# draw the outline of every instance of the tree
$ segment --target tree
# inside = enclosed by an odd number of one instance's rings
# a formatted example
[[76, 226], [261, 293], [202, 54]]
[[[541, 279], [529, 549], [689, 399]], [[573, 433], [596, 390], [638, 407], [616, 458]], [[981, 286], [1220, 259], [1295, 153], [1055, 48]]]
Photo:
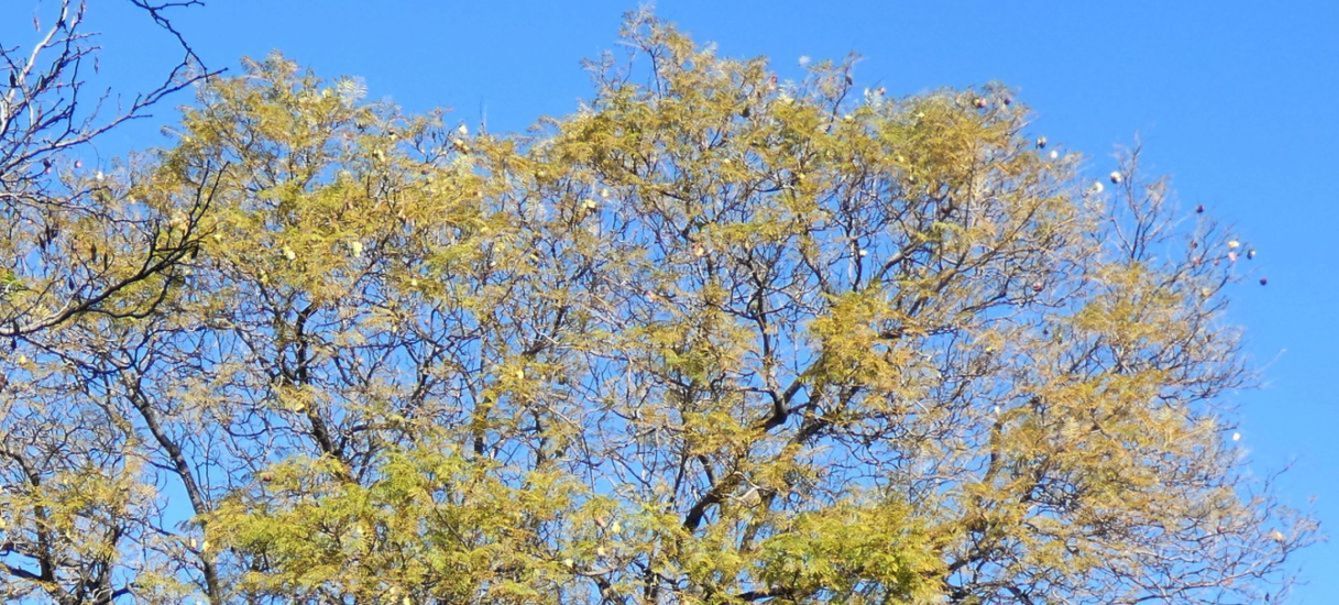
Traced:
[[[546, 120], [529, 136], [501, 136], [363, 101], [357, 80], [322, 81], [278, 56], [250, 64], [245, 77], [211, 81], [184, 120], [182, 142], [114, 185], [165, 221], [165, 236], [197, 242], [163, 287], [131, 287], [124, 295], [145, 314], [81, 314], [27, 339], [5, 370], [3, 443], [24, 453], [5, 462], [0, 534], [11, 593], [85, 601], [77, 580], [97, 568], [109, 593], [144, 602], [171, 602], [193, 593], [217, 602], [614, 603], [1229, 602], [1258, 599], [1287, 586], [1287, 555], [1314, 539], [1314, 523], [1283, 508], [1243, 465], [1222, 398], [1250, 378], [1222, 316], [1233, 275], [1228, 233], [1201, 216], [1184, 228], [1162, 181], [1144, 182], [1131, 152], [1109, 190], [1084, 182], [1078, 156], [1039, 154], [1027, 136], [1027, 113], [1002, 86], [891, 99], [878, 90], [854, 95], [851, 61], [813, 65], [803, 83], [780, 83], [761, 60], [723, 60], [652, 17], [633, 15], [624, 32], [637, 60], [595, 62], [596, 96], [569, 118]], [[90, 220], [89, 231], [116, 233], [116, 223]], [[133, 248], [108, 236], [109, 258]]]
[[[4, 218], [6, 242], [0, 248], [8, 262], [0, 270], [10, 289], [28, 293], [21, 302], [10, 296], [0, 311], [0, 337], [15, 339], [52, 327], [84, 312], [119, 314], [143, 312], [116, 305], [117, 294], [131, 285], [161, 277], [190, 248], [187, 241], [168, 242], [157, 228], [133, 216], [139, 210], [133, 200], [122, 199], [101, 168], [85, 170], [79, 152], [106, 133], [130, 121], [146, 118], [167, 96], [218, 73], [208, 70], [166, 15], [170, 9], [202, 4], [197, 0], [174, 2], [129, 0], [132, 5], [174, 37], [184, 55], [153, 88], [123, 99], [109, 90], [92, 99], [87, 78], [99, 59], [96, 34], [86, 31], [84, 1], [60, 0], [52, 9], [35, 11], [32, 21], [36, 36], [31, 46], [0, 44], [0, 58], [9, 83], [0, 101], [0, 217]], [[120, 223], [126, 227], [120, 236], [142, 240], [138, 270], [115, 276], [109, 275], [93, 241], [74, 251], [60, 244], [87, 238], [75, 233], [83, 222]], [[198, 209], [182, 208], [189, 218], [198, 214]]]
[[0, 337], [6, 351], [0, 385], [0, 597], [9, 602], [43, 595], [61, 603], [108, 602], [131, 593], [117, 584], [121, 566], [119, 545], [141, 530], [125, 512], [138, 507], [140, 497], [153, 501], [153, 490], [134, 481], [138, 463], [115, 427], [103, 425], [109, 416], [86, 414], [69, 400], [78, 397], [77, 369], [54, 361], [74, 362], [60, 344], [72, 322], [148, 316], [175, 283], [180, 262], [197, 252], [195, 224], [208, 205], [206, 191], [175, 208], [171, 216], [153, 214], [135, 197], [133, 183], [102, 172], [112, 167], [83, 167], [89, 148], [106, 133], [130, 121], [146, 118], [168, 96], [217, 73], [206, 68], [168, 18], [171, 9], [200, 4], [197, 0], [166, 2], [129, 0], [135, 9], [171, 35], [184, 54], [152, 89], [128, 96], [92, 90], [88, 75], [96, 71], [99, 50], [86, 22], [83, 1], [62, 0], [34, 9], [32, 44], [0, 44], [0, 60], [8, 82], [0, 94], [0, 226]]

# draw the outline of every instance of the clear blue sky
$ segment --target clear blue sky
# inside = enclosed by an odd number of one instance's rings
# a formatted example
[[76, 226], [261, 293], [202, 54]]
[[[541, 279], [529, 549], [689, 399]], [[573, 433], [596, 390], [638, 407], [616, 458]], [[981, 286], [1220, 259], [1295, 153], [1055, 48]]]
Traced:
[[[1258, 473], [1294, 464], [1281, 480], [1282, 493], [1293, 505], [1312, 508], [1331, 534], [1339, 530], [1339, 318], [1339, 170], [1333, 150], [1339, 134], [1339, 3], [1319, 0], [1268, 6], [1252, 2], [938, 2], [914, 6], [902, 2], [660, 1], [655, 12], [731, 56], [769, 55], [783, 75], [798, 75], [797, 57], [838, 58], [853, 50], [866, 57], [857, 70], [858, 84], [881, 84], [897, 96], [933, 88], [1003, 81], [1037, 112], [1036, 131], [1088, 155], [1094, 176], [1110, 171], [1114, 146], [1142, 138], [1147, 169], [1171, 175], [1184, 208], [1201, 203], [1261, 251], [1251, 268], [1269, 276], [1268, 288], [1245, 282], [1235, 288], [1231, 322], [1245, 327], [1247, 350], [1263, 379], [1263, 388], [1240, 394], [1243, 442]], [[236, 69], [237, 59], [278, 50], [325, 75], [363, 75], [373, 98], [390, 97], [411, 111], [444, 105], [460, 119], [476, 122], [485, 109], [492, 131], [521, 129], [541, 114], [568, 114], [591, 89], [579, 62], [615, 45], [621, 13], [636, 7], [635, 1], [474, 3], [434, 1], [209, 0], [208, 6], [177, 13], [179, 27], [209, 64]], [[90, 14], [91, 28], [106, 31], [103, 75], [121, 85], [142, 81], [168, 63], [173, 44], [120, 1], [96, 0]], [[1301, 558], [1310, 584], [1296, 589], [1294, 603], [1339, 603], [1339, 544], [1321, 544]], [[120, 131], [98, 147], [104, 156], [168, 142], [148, 123]]]

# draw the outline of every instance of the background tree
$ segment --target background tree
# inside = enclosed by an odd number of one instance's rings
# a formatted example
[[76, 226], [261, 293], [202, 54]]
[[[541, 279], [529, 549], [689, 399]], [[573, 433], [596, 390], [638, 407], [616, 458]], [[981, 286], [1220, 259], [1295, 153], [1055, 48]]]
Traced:
[[124, 579], [121, 547], [147, 530], [138, 523], [157, 495], [152, 486], [140, 484], [142, 463], [134, 449], [132, 426], [105, 424], [110, 419], [98, 406], [107, 404], [107, 393], [95, 391], [73, 355], [75, 348], [61, 328], [81, 318], [94, 322], [149, 315], [177, 278], [178, 263], [198, 251], [196, 223], [208, 204], [206, 191], [160, 215], [137, 199], [134, 167], [83, 166], [91, 146], [106, 133], [130, 121], [147, 117], [167, 96], [211, 75], [168, 18], [170, 10], [201, 3], [131, 0], [131, 5], [176, 39], [183, 57], [166, 69], [161, 83], [131, 96], [95, 89], [88, 79], [98, 65], [96, 35], [87, 30], [85, 2], [64, 0], [35, 8], [32, 43], [0, 42], [0, 62], [8, 83], [0, 85], [0, 226], [0, 338], [6, 352], [0, 360], [0, 549], [0, 598], [11, 601], [42, 595], [60, 603], [106, 602], [131, 595]]
[[[111, 279], [97, 267], [100, 255], [93, 248], [81, 249], [76, 259], [53, 259], [48, 253], [60, 240], [78, 237], [69, 233], [82, 220], [102, 223], [135, 221], [133, 200], [116, 200], [117, 188], [102, 168], [84, 170], [80, 152], [100, 136], [129, 121], [145, 118], [165, 97], [212, 75], [167, 17], [167, 10], [201, 4], [198, 0], [179, 2], [129, 1], [175, 38], [184, 55], [152, 89], [123, 97], [108, 91], [89, 90], [88, 75], [96, 70], [97, 53], [96, 34], [85, 30], [86, 5], [83, 1], [62, 0], [49, 7], [38, 7], [33, 16], [35, 39], [31, 45], [0, 43], [0, 58], [9, 83], [0, 101], [0, 206], [9, 242], [4, 245], [5, 266], [0, 268], [7, 294], [0, 302], [0, 337], [17, 338], [48, 328], [82, 312], [125, 313], [114, 304], [115, 294], [134, 283], [161, 274], [183, 253], [182, 246], [172, 247], [153, 226], [140, 225], [137, 237], [143, 239], [140, 270]], [[132, 210], [115, 208], [118, 201]]]
[[[724, 60], [650, 17], [635, 15], [624, 32], [635, 60], [595, 62], [596, 96], [571, 117], [544, 121], [529, 137], [501, 136], [363, 101], [356, 79], [324, 83], [277, 56], [250, 65], [244, 78], [212, 81], [186, 116], [181, 143], [118, 184], [152, 216], [166, 217], [165, 238], [194, 244], [161, 285], [127, 288], [124, 303], [150, 312], [77, 315], [35, 337], [3, 396], [6, 430], [46, 449], [20, 457], [39, 480], [7, 480], [0, 515], [13, 593], [87, 600], [67, 578], [106, 577], [102, 594], [164, 603], [194, 592], [216, 602], [601, 603], [1234, 602], [1261, 599], [1287, 585], [1286, 556], [1312, 539], [1313, 523], [1279, 506], [1241, 464], [1221, 396], [1247, 382], [1232, 330], [1221, 319], [1236, 240], [1201, 217], [1184, 227], [1161, 182], [1141, 180], [1133, 152], [1108, 189], [1083, 179], [1078, 157], [1034, 150], [1024, 109], [1000, 86], [895, 99], [853, 89], [852, 62], [814, 65], [803, 82], [781, 83], [762, 60]], [[113, 221], [88, 221], [110, 251], [133, 249]]]

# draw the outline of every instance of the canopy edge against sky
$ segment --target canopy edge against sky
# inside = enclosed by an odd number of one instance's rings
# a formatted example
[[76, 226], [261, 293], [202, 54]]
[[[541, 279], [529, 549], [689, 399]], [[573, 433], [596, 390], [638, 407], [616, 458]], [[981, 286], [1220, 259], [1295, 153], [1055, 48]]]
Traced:
[[[1332, 146], [1339, 138], [1339, 35], [1339, 4], [1313, 0], [1276, 8], [1244, 2], [1194, 3], [1133, 2], [1106, 6], [1082, 3], [947, 2], [917, 5], [869, 0], [843, 3], [661, 1], [655, 12], [728, 57], [768, 56], [782, 76], [800, 77], [799, 58], [839, 59], [854, 51], [863, 57], [856, 70], [857, 86], [884, 86], [895, 96], [996, 81], [1012, 86], [1037, 115], [1033, 128], [1056, 144], [1085, 153], [1094, 178], [1111, 171], [1115, 147], [1143, 141], [1146, 172], [1169, 174], [1186, 214], [1198, 203], [1261, 252], [1248, 271], [1269, 277], [1268, 288], [1247, 280], [1231, 289], [1230, 320], [1245, 329], [1247, 351], [1263, 387], [1234, 396], [1242, 411], [1241, 445], [1255, 472], [1264, 474], [1293, 463], [1278, 485], [1288, 503], [1316, 512], [1328, 533], [1339, 523], [1339, 396], [1331, 381], [1339, 372], [1339, 241], [1339, 178]], [[453, 110], [448, 119], [476, 123], [485, 118], [493, 131], [520, 131], [543, 115], [566, 115], [593, 91], [580, 60], [619, 50], [616, 36], [623, 12], [637, 8], [634, 2], [516, 3], [213, 0], [204, 6], [174, 12], [177, 26], [208, 64], [237, 73], [241, 56], [261, 57], [276, 49], [322, 76], [363, 76], [372, 98], [389, 98], [415, 113], [441, 106]], [[104, 32], [100, 79], [124, 89], [144, 88], [179, 56], [175, 42], [125, 2], [90, 2], [89, 29]], [[1339, 549], [1324, 543], [1302, 553], [1304, 585], [1294, 590], [1295, 603], [1327, 603], [1339, 600]], [[103, 162], [133, 150], [172, 144], [158, 132], [176, 117], [162, 110], [155, 118], [114, 132], [95, 148]], [[0, 25], [7, 45], [21, 23]], [[168, 101], [174, 106], [192, 101], [184, 92]], [[34, 3], [36, 15], [52, 3]]]

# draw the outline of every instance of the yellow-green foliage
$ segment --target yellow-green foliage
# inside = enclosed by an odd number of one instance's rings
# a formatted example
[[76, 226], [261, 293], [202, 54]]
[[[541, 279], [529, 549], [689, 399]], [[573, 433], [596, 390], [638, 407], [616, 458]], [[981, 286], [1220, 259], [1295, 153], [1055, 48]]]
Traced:
[[566, 575], [558, 563], [557, 544], [545, 544], [545, 530], [558, 519], [575, 512], [579, 491], [568, 478], [539, 470], [523, 475], [520, 488], [507, 487], [491, 464], [471, 463], [446, 447], [384, 452], [373, 477], [362, 483], [349, 481], [339, 464], [329, 459], [292, 459], [265, 471], [264, 482], [251, 492], [227, 498], [207, 517], [210, 543], [236, 549], [269, 562], [269, 568], [240, 575], [238, 589], [303, 598], [377, 600], [393, 595], [419, 599], [468, 600], [479, 596], [494, 602], [536, 602]]
[[[855, 86], [851, 62], [818, 64], [796, 82], [778, 80], [763, 59], [724, 59], [661, 22], [638, 14], [624, 33], [638, 60], [594, 64], [595, 94], [572, 115], [544, 121], [527, 136], [509, 136], [361, 100], [355, 80], [323, 81], [276, 55], [204, 87], [174, 147], [101, 180], [100, 213], [52, 210], [44, 269], [0, 272], [0, 314], [7, 319], [58, 316], [75, 294], [108, 290], [105, 300], [35, 329], [0, 357], [0, 573], [11, 597], [87, 603], [93, 593], [137, 602], [472, 603], [971, 603], [1256, 601], [1285, 575], [1284, 556], [1310, 540], [1312, 525], [1280, 507], [1243, 471], [1221, 403], [1246, 377], [1233, 332], [1222, 324], [1225, 235], [1205, 220], [1186, 228], [1158, 183], [1102, 193], [1084, 183], [1076, 155], [1055, 158], [1032, 147], [1027, 111], [1000, 85], [899, 98]], [[43, 231], [30, 220], [0, 250], [13, 254]], [[165, 266], [141, 275], [146, 236]]]

